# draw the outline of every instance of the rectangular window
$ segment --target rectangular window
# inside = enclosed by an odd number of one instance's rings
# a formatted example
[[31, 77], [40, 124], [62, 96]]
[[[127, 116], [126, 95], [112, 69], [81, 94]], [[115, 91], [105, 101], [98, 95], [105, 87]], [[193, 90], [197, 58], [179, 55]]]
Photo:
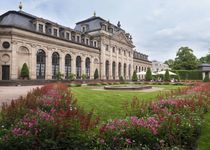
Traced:
[[81, 37], [77, 36], [77, 42], [80, 42], [80, 38]]
[[121, 54], [121, 49], [119, 49], [119, 54]]
[[39, 24], [39, 32], [42, 32], [43, 34], [43, 25], [41, 24]]
[[114, 54], [115, 52], [115, 48], [114, 46], [112, 50], [113, 52]]
[[94, 47], [97, 47], [97, 43], [98, 42], [94, 41]]
[[90, 40], [86, 39], [86, 44], [89, 45], [89, 41]]
[[86, 28], [84, 27], [82, 27], [82, 32], [85, 32], [86, 30]]
[[109, 49], [109, 46], [107, 44], [106, 46], [106, 51], [110, 50]]
[[54, 36], [55, 36], [59, 35], [57, 33], [57, 29], [52, 30], [54, 31]]
[[66, 34], [66, 38], [68, 41], [70, 36], [68, 32]]

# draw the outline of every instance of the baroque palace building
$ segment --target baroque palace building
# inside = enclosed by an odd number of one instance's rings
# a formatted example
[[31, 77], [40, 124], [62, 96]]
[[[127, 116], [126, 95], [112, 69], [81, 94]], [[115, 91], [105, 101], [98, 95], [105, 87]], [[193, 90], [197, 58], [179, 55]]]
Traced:
[[93, 79], [95, 70], [98, 68], [100, 79], [118, 80], [121, 75], [125, 79], [130, 80], [135, 69], [138, 72], [143, 70], [145, 71], [149, 66], [151, 69], [152, 63], [148, 60], [148, 56], [140, 53], [134, 50], [134, 45], [132, 41], [132, 36], [121, 28], [120, 22], [116, 25], [113, 24], [95, 15], [87, 19], [77, 23], [74, 29], [60, 25], [49, 20], [34, 16], [25, 12], [20, 9], [20, 11], [8, 11], [0, 16], [0, 80], [16, 80], [20, 78], [20, 70], [25, 62], [28, 66], [30, 79], [45, 79], [47, 80], [56, 79], [56, 75], [60, 72], [67, 79], [70, 74], [71, 73], [75, 74], [77, 79], [81, 79], [82, 74], [86, 75], [87, 79]]

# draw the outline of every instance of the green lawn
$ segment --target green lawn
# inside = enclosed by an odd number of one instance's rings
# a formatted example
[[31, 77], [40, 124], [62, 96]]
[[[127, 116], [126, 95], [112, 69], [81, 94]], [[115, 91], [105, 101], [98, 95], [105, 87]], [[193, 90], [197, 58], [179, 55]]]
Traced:
[[198, 146], [197, 150], [209, 150], [210, 148], [210, 112], [208, 112], [205, 116], [205, 123], [204, 123], [201, 131], [201, 135], [198, 141]]
[[[71, 90], [78, 101], [78, 104], [88, 111], [89, 110], [94, 109], [94, 114], [100, 116], [101, 119], [104, 120], [112, 119], [117, 117], [120, 118], [125, 116], [125, 112], [123, 108], [122, 107], [125, 102], [130, 101], [131, 101], [134, 96], [143, 101], [146, 101], [153, 100], [156, 98], [160, 91], [152, 92], [147, 93], [149, 92], [125, 91], [112, 91], [92, 90], [95, 88], [99, 88], [97, 87], [71, 87]], [[169, 90], [177, 88], [181, 86], [165, 85], [156, 85], [154, 86], [164, 88], [164, 90]]]

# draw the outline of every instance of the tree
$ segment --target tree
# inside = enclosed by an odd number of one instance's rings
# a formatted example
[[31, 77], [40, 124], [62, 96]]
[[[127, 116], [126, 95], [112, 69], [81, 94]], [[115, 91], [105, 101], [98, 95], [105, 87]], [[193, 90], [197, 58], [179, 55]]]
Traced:
[[21, 77], [24, 78], [29, 78], [29, 71], [28, 67], [26, 63], [24, 63], [21, 70]]
[[170, 67], [168, 68], [172, 68], [170, 69], [174, 68], [174, 60], [173, 59], [169, 59], [165, 61], [164, 64], [166, 64]]
[[165, 73], [164, 80], [164, 81], [169, 82], [170, 82], [170, 77], [168, 68]]
[[132, 81], [138, 81], [138, 76], [137, 78], [136, 70], [133, 72]]
[[151, 81], [152, 79], [152, 75], [151, 70], [152, 69], [148, 68], [145, 76], [145, 80], [147, 81]]
[[94, 73], [94, 79], [98, 79], [99, 77], [98, 69], [96, 69]]
[[201, 64], [206, 63], [210, 64], [210, 54], [208, 54], [204, 57], [202, 57], [198, 60], [198, 64]]
[[193, 54], [193, 50], [187, 47], [181, 47], [178, 51], [176, 55], [176, 57], [174, 63], [174, 68], [172, 69], [181, 70], [192, 70], [197, 68], [197, 59], [195, 55]]

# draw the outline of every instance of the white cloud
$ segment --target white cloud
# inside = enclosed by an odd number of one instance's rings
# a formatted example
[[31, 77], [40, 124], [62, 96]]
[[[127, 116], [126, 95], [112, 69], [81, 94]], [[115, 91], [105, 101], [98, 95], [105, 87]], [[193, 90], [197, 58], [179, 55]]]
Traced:
[[[210, 46], [210, 0], [133, 0], [129, 1], [125, 0], [108, 0], [104, 1], [92, 0], [51, 0], [23, 0], [23, 10], [27, 12], [56, 22], [63, 25], [69, 26], [73, 29], [76, 22], [92, 16], [94, 10], [96, 11], [97, 15], [109, 20], [115, 24], [119, 21], [121, 21], [122, 26], [126, 31], [131, 33], [133, 36], [134, 43], [139, 51], [144, 53], [149, 54], [149, 58], [163, 61], [164, 59], [174, 58], [179, 47], [186, 46], [193, 48], [195, 54], [199, 57], [206, 55]], [[18, 10], [19, 0], [12, 0], [8, 1], [2, 1], [0, 7], [0, 13], [3, 13], [9, 10]]]

